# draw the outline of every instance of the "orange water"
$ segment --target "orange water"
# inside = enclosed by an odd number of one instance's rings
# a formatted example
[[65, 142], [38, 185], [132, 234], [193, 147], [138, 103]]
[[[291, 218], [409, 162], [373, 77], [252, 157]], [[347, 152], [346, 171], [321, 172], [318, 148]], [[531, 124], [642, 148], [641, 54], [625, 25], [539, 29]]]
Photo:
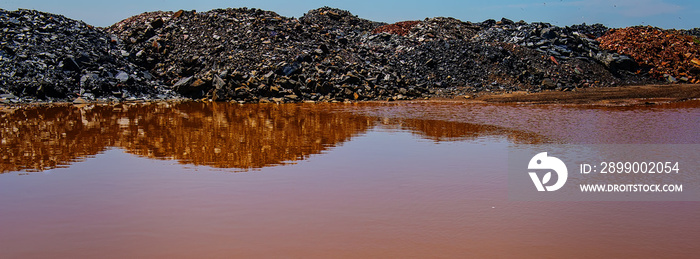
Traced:
[[543, 143], [609, 143], [698, 144], [700, 140], [700, 101], [655, 106], [627, 107], [544, 106], [443, 103], [261, 105], [207, 104], [203, 103], [102, 105], [4, 109], [1, 116], [0, 183], [0, 258], [481, 258], [545, 258], [639, 257], [694, 258], [700, 253], [700, 202], [529, 202], [508, 200], [506, 156], [510, 147]]

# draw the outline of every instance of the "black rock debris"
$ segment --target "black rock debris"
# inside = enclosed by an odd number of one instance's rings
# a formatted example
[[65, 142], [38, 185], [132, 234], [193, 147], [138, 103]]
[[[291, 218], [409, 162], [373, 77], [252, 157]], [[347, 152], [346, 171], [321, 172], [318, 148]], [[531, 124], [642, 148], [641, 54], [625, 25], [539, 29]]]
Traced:
[[97, 28], [61, 16], [27, 10], [10, 11], [0, 10], [1, 38], [0, 46], [0, 100], [7, 102], [56, 101], [74, 100], [79, 97], [89, 101], [96, 100], [168, 99], [179, 97], [251, 103], [264, 102], [326, 102], [356, 100], [396, 100], [458, 95], [486, 91], [540, 91], [546, 89], [571, 90], [583, 87], [602, 87], [632, 84], [660, 83], [640, 68], [633, 58], [600, 48], [597, 39], [610, 30], [601, 24], [559, 27], [544, 23], [514, 22], [506, 18], [475, 23], [440, 17], [389, 25], [359, 18], [347, 11], [325, 7], [310, 11], [300, 18], [283, 17], [273, 12], [250, 8], [218, 9], [205, 12], [188, 11], [144, 13], [124, 20], [108, 28]]

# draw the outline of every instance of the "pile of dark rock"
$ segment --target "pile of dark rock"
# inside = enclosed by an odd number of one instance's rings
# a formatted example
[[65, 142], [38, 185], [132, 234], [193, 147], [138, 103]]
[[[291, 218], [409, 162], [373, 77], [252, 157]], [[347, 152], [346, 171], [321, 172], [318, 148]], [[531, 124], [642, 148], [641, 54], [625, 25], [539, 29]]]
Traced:
[[597, 61], [605, 65], [611, 72], [624, 71], [633, 71], [637, 70], [636, 63], [632, 58], [612, 52], [601, 50], [597, 38], [602, 36], [610, 29], [600, 24], [588, 25], [584, 24], [567, 27], [557, 27], [547, 23], [533, 23], [529, 24], [522, 22], [515, 23], [505, 18], [500, 21], [488, 20], [482, 23], [482, 29], [473, 40], [489, 42], [490, 41], [511, 43], [532, 49], [558, 60], [576, 59]]
[[217, 100], [234, 100], [242, 102], [295, 101], [308, 100], [319, 101], [376, 99], [380, 96], [389, 97], [382, 90], [368, 84], [365, 76], [367, 64], [360, 64], [356, 53], [360, 37], [368, 34], [381, 24], [358, 18], [346, 11], [328, 8], [313, 10], [298, 19], [282, 17], [273, 12], [256, 9], [241, 8], [237, 9], [219, 9], [201, 13], [182, 11], [174, 13], [150, 13], [128, 19], [107, 29], [122, 37], [135, 63], [147, 68], [173, 86], [173, 90], [189, 98], [209, 98]]
[[126, 19], [108, 28], [97, 28], [56, 15], [24, 10], [13, 12], [2, 11], [0, 16], [2, 39], [0, 51], [0, 94], [20, 100], [70, 100], [76, 98], [118, 100], [139, 98], [146, 99], [166, 99], [178, 95], [186, 98], [236, 101], [240, 103], [369, 100], [396, 100], [468, 94], [485, 91], [540, 91], [544, 89], [572, 90], [576, 88], [657, 83], [633, 58], [600, 48], [597, 39], [610, 30], [601, 24], [559, 27], [544, 23], [515, 22], [505, 19], [475, 23], [440, 17], [394, 24], [379, 23], [359, 18], [346, 11], [325, 7], [310, 11], [298, 19], [280, 16], [274, 12], [248, 8], [146, 13]]
[[680, 30], [681, 33], [684, 34], [700, 38], [700, 28], [692, 28], [694, 29], [684, 30]]
[[145, 69], [130, 62], [128, 58], [129, 52], [121, 48], [116, 37], [111, 37], [102, 30], [93, 27], [82, 22], [69, 19], [62, 16], [30, 10], [7, 11], [0, 8], [0, 102], [5, 103], [44, 101], [60, 101], [73, 100], [80, 97], [84, 100], [131, 100], [147, 98], [159, 98], [163, 99], [173, 97], [161, 86], [161, 81], [154, 77]]
[[597, 41], [592, 38], [608, 30], [602, 25], [578, 25], [562, 28], [543, 23], [528, 24], [522, 21], [516, 23], [506, 19], [500, 21], [490, 20], [479, 23], [464, 22], [450, 18], [433, 18], [414, 25], [405, 37], [392, 33], [391, 26], [383, 26], [386, 30], [379, 34], [363, 37], [361, 42], [364, 49], [358, 53], [367, 64], [384, 64], [398, 76], [406, 78], [411, 89], [426, 89], [430, 96], [440, 93], [451, 95], [485, 91], [515, 91], [519, 90], [538, 91], [545, 89], [571, 90], [580, 87], [594, 87], [650, 83], [655, 81], [636, 73], [636, 62], [628, 57], [599, 49]]
[[381, 30], [388, 25], [359, 18], [346, 11], [325, 7], [308, 12], [298, 19], [283, 17], [273, 12], [256, 9], [219, 9], [206, 12], [187, 11], [147, 13], [127, 19], [110, 27], [107, 31], [120, 35], [133, 62], [147, 69], [170, 85], [173, 90], [186, 97], [245, 102], [273, 102], [413, 99], [441, 94], [452, 95], [466, 92], [559, 89], [639, 83], [647, 83], [649, 79], [618, 71], [634, 69], [635, 62], [627, 57], [598, 50], [594, 37], [608, 29], [598, 25], [561, 28], [546, 24], [488, 20], [481, 23], [464, 22], [453, 18], [431, 18], [419, 22], [401, 23], [402, 35], [393, 34], [391, 30]]

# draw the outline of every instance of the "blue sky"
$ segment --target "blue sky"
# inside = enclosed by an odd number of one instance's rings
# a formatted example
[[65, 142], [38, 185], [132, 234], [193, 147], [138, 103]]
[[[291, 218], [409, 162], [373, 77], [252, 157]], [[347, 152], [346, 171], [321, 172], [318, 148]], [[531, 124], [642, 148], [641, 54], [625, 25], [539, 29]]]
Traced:
[[96, 26], [108, 26], [120, 20], [143, 12], [159, 10], [188, 10], [207, 11], [215, 8], [238, 7], [253, 7], [274, 11], [283, 16], [298, 17], [311, 9], [327, 6], [348, 10], [362, 18], [385, 22], [393, 22], [405, 20], [419, 20], [429, 17], [445, 16], [467, 21], [479, 22], [489, 18], [498, 19], [505, 17], [515, 21], [522, 20], [529, 22], [542, 21], [561, 26], [583, 23], [602, 23], [610, 27], [623, 27], [637, 25], [650, 25], [665, 28], [683, 29], [700, 27], [700, 1], [696, 0], [562, 0], [518, 1], [508, 0], [474, 1], [439, 0], [427, 1], [406, 0], [400, 1], [359, 0], [349, 1], [330, 1], [277, 0], [261, 1], [185, 0], [115, 0], [105, 1], [83, 0], [0, 0], [0, 8], [11, 10], [19, 8], [35, 9], [48, 12], [61, 14], [71, 18], [81, 20]]

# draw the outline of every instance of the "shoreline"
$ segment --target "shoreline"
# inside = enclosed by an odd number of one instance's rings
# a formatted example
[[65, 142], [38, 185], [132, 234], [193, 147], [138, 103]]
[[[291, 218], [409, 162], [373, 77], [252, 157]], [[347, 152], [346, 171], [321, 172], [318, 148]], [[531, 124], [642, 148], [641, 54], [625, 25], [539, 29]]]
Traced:
[[469, 102], [500, 103], [552, 104], [602, 105], [613, 105], [617, 106], [634, 105], [649, 105], [674, 102], [679, 102], [700, 99], [700, 84], [679, 84], [677, 85], [645, 85], [576, 89], [572, 91], [546, 91], [535, 93], [528, 93], [523, 91], [501, 94], [486, 94], [464, 100]]
[[[673, 85], [639, 85], [593, 88], [582, 88], [569, 91], [549, 90], [533, 93], [524, 91], [508, 92], [477, 93], [473, 95], [464, 95], [438, 96], [406, 100], [363, 100], [323, 102], [294, 102], [294, 104], [311, 103], [400, 103], [423, 102], [448, 102], [478, 104], [492, 104], [563, 105], [621, 106], [655, 105], [696, 100], [700, 100], [700, 84], [677, 84]], [[217, 101], [209, 99], [200, 99], [178, 98], [180, 99], [160, 100], [110, 101], [58, 102], [9, 103], [0, 103], [0, 109], [24, 107], [74, 105], [79, 106], [95, 104], [116, 104], [162, 102], [168, 103], [191, 102], [218, 102], [223, 103], [236, 101]], [[259, 102], [257, 103], [239, 103], [242, 104], [285, 104], [285, 102]]]

